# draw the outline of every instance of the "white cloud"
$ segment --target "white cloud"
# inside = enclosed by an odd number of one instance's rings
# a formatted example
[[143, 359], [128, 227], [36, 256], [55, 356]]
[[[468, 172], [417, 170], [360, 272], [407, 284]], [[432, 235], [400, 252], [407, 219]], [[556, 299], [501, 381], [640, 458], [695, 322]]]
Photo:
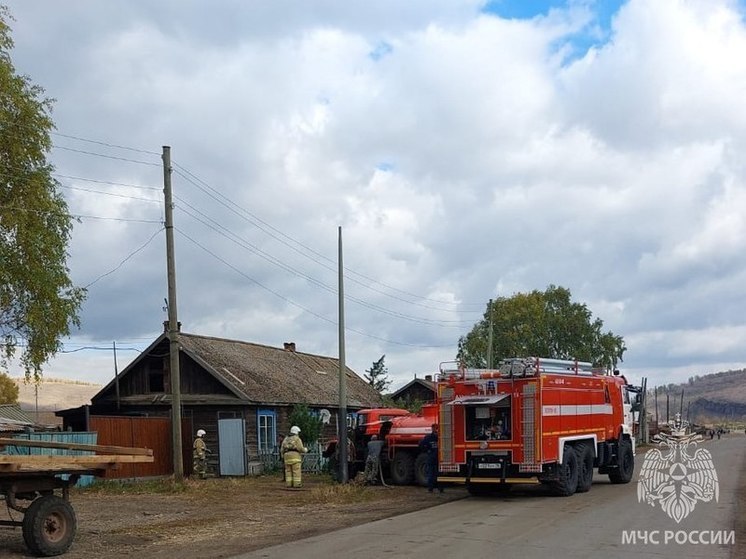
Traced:
[[[116, 9], [86, 0], [64, 6], [13, 1], [16, 65], [58, 98], [54, 115], [60, 132], [151, 151], [144, 154], [55, 136], [59, 145], [151, 163], [146, 165], [55, 149], [52, 158], [60, 174], [153, 187], [161, 185], [160, 145], [174, 147], [179, 305], [184, 330], [272, 344], [295, 340], [301, 350], [336, 354], [336, 227], [344, 226], [349, 364], [361, 372], [383, 353], [392, 376], [399, 385], [455, 356], [457, 338], [480, 318], [488, 298], [562, 284], [627, 341], [626, 367], [672, 378], [695, 367], [746, 362], [740, 347], [746, 305], [744, 252], [745, 133], [746, 31], [739, 5], [724, 1], [632, 0], [618, 9], [608, 41], [578, 56], [576, 39], [584, 35], [600, 36], [590, 7], [570, 7], [528, 20], [506, 20], [479, 12], [482, 2], [314, 2], [290, 9], [286, 2], [222, 2], [207, 11], [201, 3], [116, 2]], [[80, 338], [92, 344], [158, 335], [166, 291], [162, 236], [114, 273], [91, 287]], [[75, 281], [88, 282], [111, 269], [150, 237], [159, 225], [86, 219], [75, 228], [70, 265]], [[160, 192], [105, 184], [98, 187], [130, 198], [65, 189], [73, 213], [160, 220], [163, 208], [134, 198], [160, 196]], [[91, 188], [84, 180], [60, 179], [67, 186]]]

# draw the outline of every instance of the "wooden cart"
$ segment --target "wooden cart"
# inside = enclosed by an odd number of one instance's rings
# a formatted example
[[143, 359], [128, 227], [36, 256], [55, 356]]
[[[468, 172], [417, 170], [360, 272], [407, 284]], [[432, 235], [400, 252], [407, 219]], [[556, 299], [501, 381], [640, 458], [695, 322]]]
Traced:
[[4, 495], [8, 508], [23, 513], [23, 520], [0, 520], [0, 526], [21, 527], [25, 543], [31, 552], [40, 556], [53, 556], [65, 553], [73, 542], [77, 526], [76, 516], [69, 499], [69, 488], [77, 482], [81, 475], [103, 476], [107, 470], [117, 468], [126, 463], [153, 462], [153, 453], [150, 449], [57, 442], [37, 441], [9, 438], [0, 438], [0, 446], [29, 447], [95, 452], [88, 455], [12, 455], [0, 454], [0, 494]]

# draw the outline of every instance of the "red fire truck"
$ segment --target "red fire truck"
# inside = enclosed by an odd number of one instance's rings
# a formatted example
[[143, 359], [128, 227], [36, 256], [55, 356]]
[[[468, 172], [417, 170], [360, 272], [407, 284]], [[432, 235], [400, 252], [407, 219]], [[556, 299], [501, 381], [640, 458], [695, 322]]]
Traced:
[[[433, 404], [425, 404], [418, 415], [403, 409], [393, 408], [375, 408], [359, 410], [355, 415], [350, 433], [350, 444], [348, 448], [348, 471], [351, 478], [364, 469], [367, 445], [374, 433], [385, 442], [381, 457], [381, 465], [384, 476], [395, 485], [408, 485], [414, 483], [424, 486], [427, 482], [426, 455], [419, 450], [419, 443], [425, 435], [431, 431], [431, 425], [437, 421], [437, 406]], [[337, 440], [333, 440], [328, 443], [323, 455], [333, 460], [332, 468], [336, 468], [336, 452]]]
[[442, 363], [438, 380], [439, 446], [439, 482], [465, 484], [470, 494], [482, 494], [509, 489], [515, 483], [547, 483], [557, 494], [566, 496], [590, 490], [594, 467], [601, 473], [607, 473], [612, 483], [628, 483], [633, 475], [635, 447], [632, 407], [635, 387], [631, 387], [623, 376], [605, 374], [588, 363], [574, 361], [537, 358], [505, 359], [496, 370], [468, 369], [453, 363]]

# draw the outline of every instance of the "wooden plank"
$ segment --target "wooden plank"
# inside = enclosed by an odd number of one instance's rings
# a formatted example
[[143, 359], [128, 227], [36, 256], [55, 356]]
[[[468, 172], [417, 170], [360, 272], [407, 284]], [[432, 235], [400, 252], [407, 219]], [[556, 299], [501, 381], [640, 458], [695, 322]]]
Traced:
[[105, 471], [119, 468], [122, 464], [131, 463], [145, 463], [154, 461], [153, 456], [121, 455], [98, 455], [76, 456], [54, 455], [33, 455], [29, 456], [17, 455], [0, 455], [0, 481], [5, 474], [12, 476], [16, 474], [31, 473], [40, 474], [45, 472], [66, 473], [75, 473], [97, 471]]
[[59, 449], [87, 451], [98, 452], [111, 455], [134, 455], [153, 456], [153, 449], [102, 445], [94, 445], [79, 443], [56, 442], [50, 441], [39, 441], [11, 438], [0, 438], [0, 446], [10, 446], [29, 447]]
[[153, 462], [154, 458], [152, 456], [132, 455], [24, 455], [0, 455], [0, 464], [12, 464], [35, 465], [53, 464], [63, 462], [73, 464], [110, 463], [136, 463]]

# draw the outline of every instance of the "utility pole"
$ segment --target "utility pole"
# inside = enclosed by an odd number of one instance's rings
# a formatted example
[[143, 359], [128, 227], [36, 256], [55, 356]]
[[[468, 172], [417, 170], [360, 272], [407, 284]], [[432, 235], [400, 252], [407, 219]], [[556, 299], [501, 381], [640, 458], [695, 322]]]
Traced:
[[492, 369], [493, 342], [493, 329], [492, 308], [492, 304], [493, 300], [491, 298], [488, 305], [489, 321], [488, 343], [487, 366], [488, 369]]
[[347, 410], [346, 377], [345, 348], [345, 338], [343, 274], [343, 260], [342, 229], [339, 225], [338, 232], [338, 281], [339, 299], [338, 303], [339, 315], [339, 396], [338, 429], [339, 459], [339, 479], [341, 483], [348, 483], [348, 457]]
[[116, 401], [117, 411], [121, 410], [120, 409], [120, 390], [118, 372], [117, 358], [116, 349], [116, 343], [117, 342], [113, 341], [113, 351], [114, 367], [115, 379]]
[[172, 440], [174, 477], [177, 482], [183, 480], [184, 472], [182, 454], [181, 403], [179, 353], [179, 328], [177, 318], [176, 280], [173, 229], [173, 202], [171, 180], [172, 169], [171, 165], [170, 146], [164, 146], [162, 155], [164, 178], [165, 216], [166, 244], [167, 254], [168, 298], [168, 329], [170, 361], [170, 378], [172, 401]]

